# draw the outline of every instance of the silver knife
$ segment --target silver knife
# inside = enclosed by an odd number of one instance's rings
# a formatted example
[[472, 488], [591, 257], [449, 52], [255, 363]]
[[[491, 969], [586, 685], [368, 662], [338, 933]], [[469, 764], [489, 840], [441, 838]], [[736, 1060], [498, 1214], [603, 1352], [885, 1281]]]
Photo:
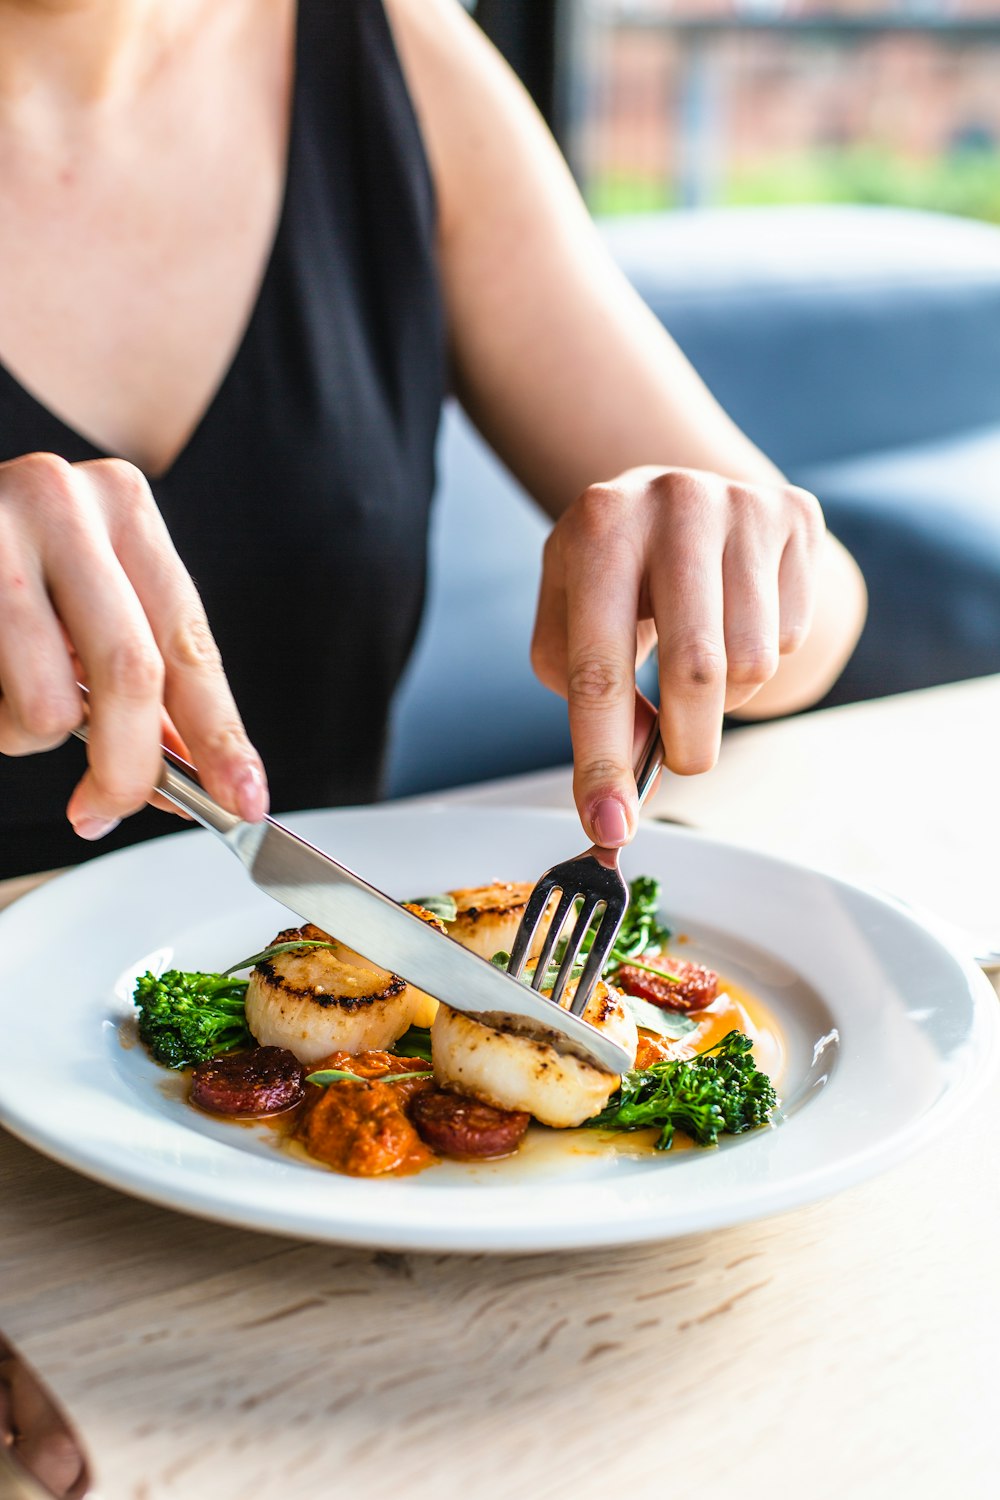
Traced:
[[[501, 1019], [560, 1049], [575, 1053], [609, 1073], [620, 1074], [633, 1065], [629, 1052], [597, 1029], [438, 932], [344, 866], [271, 818], [250, 825], [220, 807], [200, 785], [194, 767], [164, 747], [163, 770], [156, 790], [218, 836], [243, 863], [255, 885], [295, 914], [343, 941], [372, 962], [391, 971], [455, 1009], [494, 1023]], [[73, 732], [86, 743], [86, 725]]]

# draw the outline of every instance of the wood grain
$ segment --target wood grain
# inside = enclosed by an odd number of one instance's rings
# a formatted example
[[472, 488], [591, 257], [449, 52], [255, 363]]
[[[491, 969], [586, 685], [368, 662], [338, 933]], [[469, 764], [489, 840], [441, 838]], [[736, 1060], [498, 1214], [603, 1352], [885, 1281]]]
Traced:
[[[227, 1229], [151, 1207], [75, 1176], [0, 1133], [0, 1321], [67, 1403], [87, 1436], [105, 1500], [230, 1500], [394, 1494], [409, 1500], [596, 1500], [609, 1494], [673, 1500], [843, 1500], [950, 1495], [986, 1500], [996, 1494], [997, 1349], [1000, 1345], [1000, 1115], [992, 1098], [931, 1149], [873, 1182], [781, 1218], [637, 1250], [513, 1258], [396, 1255], [308, 1245]], [[799, 809], [828, 849], [848, 864], [857, 843], [850, 831], [856, 788], [830, 776], [855, 734], [864, 738], [866, 767], [895, 739], [896, 703], [858, 708], [824, 751], [825, 800]], [[783, 802], [796, 757], [824, 741], [810, 719], [740, 734], [741, 776], [752, 776], [754, 808], [738, 807], [744, 831], [757, 813], [768, 841], [776, 836], [768, 811]], [[995, 877], [995, 847], [970, 833], [962, 848], [963, 876]], [[962, 799], [929, 742], [923, 774], [945, 816], [949, 797]], [[909, 825], [913, 807], [879, 808], [886, 827]], [[966, 690], [967, 731], [982, 709], [983, 688]]]

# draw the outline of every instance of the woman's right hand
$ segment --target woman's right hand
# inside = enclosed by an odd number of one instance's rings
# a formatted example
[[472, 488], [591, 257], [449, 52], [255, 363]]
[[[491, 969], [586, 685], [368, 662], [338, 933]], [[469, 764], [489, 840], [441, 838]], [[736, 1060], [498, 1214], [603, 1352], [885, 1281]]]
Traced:
[[160, 773], [165, 711], [189, 749], [206, 789], [224, 807], [251, 822], [267, 813], [267, 785], [261, 761], [246, 737], [199, 596], [174, 547], [142, 472], [125, 461], [107, 459], [71, 465], [53, 454], [35, 453], [0, 464], [0, 753], [17, 756], [53, 748], [85, 718], [79, 678], [89, 687], [89, 768], [72, 794], [66, 813], [79, 836], [96, 840], [151, 799]]

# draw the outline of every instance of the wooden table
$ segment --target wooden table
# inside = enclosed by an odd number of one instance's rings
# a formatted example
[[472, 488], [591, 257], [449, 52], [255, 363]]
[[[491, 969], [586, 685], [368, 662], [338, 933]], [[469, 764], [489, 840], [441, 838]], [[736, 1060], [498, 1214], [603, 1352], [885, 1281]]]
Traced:
[[[985, 1500], [999, 1494], [1000, 1338], [1000, 1113], [990, 1098], [954, 1133], [887, 1175], [829, 1201], [776, 1219], [642, 1249], [517, 1258], [399, 1255], [301, 1244], [197, 1222], [90, 1184], [0, 1133], [0, 1326], [21, 1345], [72, 1409], [92, 1448], [103, 1500], [244, 1500], [393, 1495], [405, 1500], [603, 1500], [607, 1494], [663, 1500], [843, 1500], [950, 1495]], [[1000, 936], [1000, 804], [995, 775], [1000, 678], [742, 731], [730, 738], [714, 777], [663, 787], [652, 809], [897, 888], [970, 928]], [[563, 772], [453, 795], [457, 801], [565, 802], [567, 777]]]

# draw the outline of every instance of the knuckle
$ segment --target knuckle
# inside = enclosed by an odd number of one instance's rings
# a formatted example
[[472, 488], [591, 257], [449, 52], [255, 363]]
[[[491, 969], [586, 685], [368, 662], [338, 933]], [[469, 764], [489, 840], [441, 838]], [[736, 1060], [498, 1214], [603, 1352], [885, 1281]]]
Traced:
[[34, 483], [57, 488], [70, 489], [73, 477], [73, 466], [56, 454], [40, 451], [27, 454], [12, 461], [9, 467], [11, 472]]
[[33, 743], [27, 742], [24, 734], [14, 719], [6, 700], [0, 699], [0, 755], [17, 758], [33, 752], [38, 748]]
[[140, 469], [126, 460], [115, 458], [108, 458], [95, 461], [88, 466], [92, 473], [99, 477], [119, 502], [135, 506], [145, 505], [150, 500], [150, 492], [148, 484]]
[[695, 750], [688, 749], [668, 755], [666, 761], [667, 768], [676, 774], [684, 776], [692, 776], [702, 774], [713, 769], [718, 759], [714, 749]]
[[79, 500], [72, 466], [58, 455], [45, 452], [33, 452], [12, 460], [4, 466], [4, 490], [7, 498], [15, 502], [21, 500], [30, 505], [32, 512], [43, 509], [54, 511], [62, 518], [68, 510], [75, 513]]
[[615, 503], [622, 498], [622, 491], [614, 483], [602, 481], [589, 485], [578, 498], [577, 505], [581, 510], [599, 517], [607, 506]]
[[825, 521], [820, 503], [814, 494], [798, 487], [791, 487], [787, 493], [796, 520], [812, 540], [818, 539], [825, 531]]
[[684, 470], [668, 470], [657, 475], [651, 484], [655, 496], [669, 511], [672, 520], [681, 525], [701, 522], [712, 507], [714, 496], [704, 478], [695, 473]]
[[611, 484], [599, 483], [591, 486], [580, 496], [574, 507], [575, 516], [579, 529], [588, 536], [602, 535], [617, 529], [628, 506], [627, 498], [621, 489]]
[[718, 641], [701, 635], [678, 638], [667, 651], [666, 677], [676, 686], [698, 690], [715, 689], [724, 681], [727, 673], [727, 663], [724, 649]]
[[166, 648], [166, 652], [169, 665], [178, 669], [211, 670], [222, 670], [221, 654], [205, 616], [199, 613], [186, 615], [180, 619], [171, 633]]
[[91, 764], [90, 775], [103, 811], [123, 816], [136, 811], [147, 802], [155, 787], [155, 778], [149, 776], [143, 777], [127, 766], [117, 764], [109, 767]]
[[778, 664], [778, 655], [775, 649], [764, 641], [752, 640], [737, 643], [729, 649], [727, 675], [729, 682], [741, 686], [758, 686], [770, 680], [775, 674]]
[[570, 699], [575, 703], [587, 706], [599, 706], [614, 702], [633, 691], [634, 673], [631, 661], [626, 663], [606, 654], [590, 652], [576, 658], [570, 665], [568, 676], [568, 691]]
[[102, 662], [103, 687], [112, 694], [128, 699], [146, 699], [161, 696], [164, 676], [163, 664], [151, 641], [147, 641], [137, 635], [124, 638], [113, 645]]
[[32, 692], [16, 705], [12, 705], [23, 729], [32, 738], [43, 743], [56, 743], [61, 741], [75, 728], [81, 716], [78, 705], [71, 704], [65, 697], [41, 690]]
[[805, 642], [808, 632], [805, 622], [797, 622], [782, 628], [779, 645], [780, 654], [789, 655], [794, 654]]
[[577, 785], [593, 790], [604, 788], [613, 789], [626, 782], [632, 774], [632, 767], [624, 762], [620, 762], [604, 756], [584, 758], [574, 765], [574, 778]]
[[728, 495], [730, 506], [744, 520], [757, 524], [773, 516], [776, 510], [774, 496], [755, 486], [738, 484], [729, 486]]
[[236, 759], [245, 759], [250, 748], [244, 728], [238, 720], [228, 720], [208, 730], [199, 740], [199, 759], [221, 763]]
[[661, 500], [676, 501], [685, 497], [699, 497], [703, 491], [703, 483], [697, 474], [689, 470], [677, 468], [660, 470], [652, 476], [649, 482], [650, 489]]

